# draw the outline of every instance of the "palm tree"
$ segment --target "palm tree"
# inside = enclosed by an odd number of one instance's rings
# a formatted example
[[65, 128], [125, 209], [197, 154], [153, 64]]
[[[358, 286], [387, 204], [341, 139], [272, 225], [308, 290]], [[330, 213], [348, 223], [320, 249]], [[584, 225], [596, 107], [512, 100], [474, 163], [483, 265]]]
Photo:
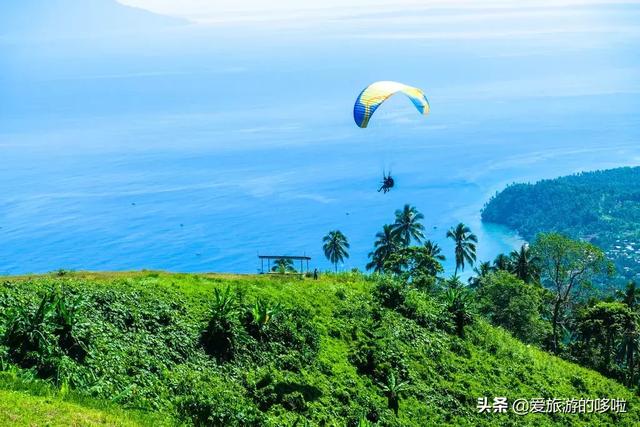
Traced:
[[529, 283], [539, 278], [539, 270], [537, 266], [539, 259], [532, 254], [528, 244], [524, 243], [519, 250], [515, 250], [511, 252], [511, 272], [526, 283]]
[[471, 323], [473, 319], [471, 309], [472, 304], [471, 295], [463, 288], [450, 288], [444, 293], [445, 302], [447, 309], [451, 316], [456, 328], [456, 333], [460, 338], [464, 338], [465, 335], [464, 330], [465, 325]]
[[384, 264], [388, 257], [390, 255], [396, 251], [399, 247], [398, 237], [395, 234], [393, 230], [393, 226], [387, 224], [383, 226], [383, 231], [376, 233], [376, 240], [374, 244], [374, 251], [368, 254], [371, 260], [366, 267], [368, 270], [372, 269], [376, 272], [384, 272]]
[[398, 417], [399, 405], [399, 400], [401, 395], [409, 389], [409, 384], [405, 381], [399, 381], [392, 371], [387, 378], [386, 384], [379, 383], [379, 384], [387, 397], [388, 401], [388, 408], [393, 410], [394, 414]]
[[635, 385], [635, 374], [636, 356], [640, 351], [640, 336], [635, 319], [635, 315], [626, 320], [626, 322], [622, 338], [618, 352], [619, 359], [626, 362], [627, 371], [626, 384], [630, 387]]
[[471, 232], [470, 228], [462, 223], [459, 223], [456, 227], [452, 227], [446, 234], [447, 238], [451, 238], [455, 243], [455, 256], [456, 266], [454, 275], [457, 275], [458, 269], [462, 269], [464, 272], [465, 262], [472, 266], [476, 259], [476, 244], [478, 240], [476, 235]]
[[335, 271], [337, 272], [337, 266], [338, 262], [343, 262], [344, 258], [350, 258], [347, 250], [350, 246], [347, 239], [342, 232], [338, 230], [334, 230], [329, 232], [323, 239], [324, 244], [323, 247], [324, 254], [329, 261], [334, 264]]
[[272, 270], [273, 272], [277, 272], [283, 274], [287, 273], [296, 272], [296, 271], [293, 265], [293, 261], [291, 259], [281, 258], [282, 259], [277, 259], [274, 263]]
[[445, 280], [444, 283], [446, 289], [460, 289], [464, 287], [464, 285], [459, 276], [455, 275], [453, 275]]
[[424, 243], [424, 247], [426, 251], [426, 254], [430, 256], [439, 261], [443, 261], [447, 258], [441, 253], [441, 249], [437, 243], [433, 242], [430, 240], [426, 240]]
[[482, 262], [477, 265], [473, 270], [476, 275], [474, 277], [470, 277], [468, 280], [471, 287], [478, 287], [481, 279], [485, 277], [490, 273], [491, 273], [493, 269], [490, 262], [486, 261], [487, 262]]
[[[626, 322], [625, 329], [623, 333], [623, 338], [620, 344], [619, 354], [619, 358], [626, 362], [627, 370], [627, 375], [626, 382], [629, 387], [635, 385], [635, 374], [636, 356], [640, 351], [640, 334], [635, 319], [636, 316], [632, 316]], [[634, 281], [630, 281], [627, 285], [625, 290], [616, 292], [621, 301], [634, 313], [640, 297], [640, 290]]]
[[495, 259], [493, 262], [495, 270], [509, 271], [511, 268], [511, 260], [507, 255], [503, 254], [499, 254]]
[[635, 310], [636, 307], [640, 298], [640, 289], [634, 281], [630, 281], [627, 285], [625, 291], [617, 291], [616, 293], [620, 298], [623, 303], [628, 306], [631, 310]]
[[405, 204], [404, 209], [395, 211], [396, 219], [393, 227], [394, 233], [398, 237], [401, 244], [406, 247], [410, 245], [412, 239], [420, 242], [424, 237], [423, 231], [425, 227], [419, 222], [425, 218], [415, 207]]

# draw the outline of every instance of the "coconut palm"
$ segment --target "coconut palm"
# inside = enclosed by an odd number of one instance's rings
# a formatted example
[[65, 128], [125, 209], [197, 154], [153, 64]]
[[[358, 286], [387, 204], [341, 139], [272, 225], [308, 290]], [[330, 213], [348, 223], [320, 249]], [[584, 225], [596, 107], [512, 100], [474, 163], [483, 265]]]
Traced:
[[405, 247], [409, 246], [412, 239], [420, 243], [424, 237], [423, 231], [425, 227], [419, 222], [425, 218], [415, 207], [405, 204], [404, 209], [395, 211], [396, 219], [392, 229], [398, 238], [401, 244]]
[[456, 227], [452, 227], [446, 234], [447, 238], [451, 238], [455, 243], [455, 258], [456, 266], [454, 275], [457, 275], [458, 269], [464, 270], [466, 262], [467, 263], [472, 266], [476, 259], [476, 244], [478, 240], [476, 235], [471, 232], [470, 228], [462, 223], [459, 223]]
[[515, 250], [511, 252], [511, 272], [526, 283], [529, 283], [538, 279], [539, 277], [539, 269], [537, 265], [539, 259], [532, 254], [528, 244], [523, 244], [519, 250]]
[[494, 267], [496, 270], [509, 271], [511, 270], [511, 260], [507, 255], [503, 254], [499, 254], [495, 259], [493, 262]]
[[366, 267], [368, 270], [372, 269], [376, 272], [384, 272], [384, 264], [388, 257], [398, 249], [399, 247], [398, 237], [394, 234], [393, 226], [386, 224], [381, 231], [376, 234], [376, 240], [374, 243], [374, 251], [368, 254], [371, 260]]
[[438, 244], [430, 240], [426, 240], [423, 245], [428, 255], [439, 261], [443, 261], [447, 258], [441, 253], [441, 249]]
[[470, 293], [465, 289], [461, 287], [456, 288], [451, 288], [446, 291], [444, 295], [445, 303], [447, 310], [450, 314], [455, 326], [457, 335], [463, 339], [465, 335], [464, 330], [465, 326], [473, 321], [472, 310], [472, 298]]
[[281, 258], [276, 260], [271, 270], [271, 271], [280, 273], [282, 274], [296, 272], [296, 271], [293, 265], [293, 260], [284, 258]]
[[490, 262], [486, 261], [487, 262], [482, 262], [477, 265], [473, 270], [476, 276], [468, 278], [469, 283], [471, 287], [478, 287], [482, 278], [486, 277], [490, 273], [494, 270], [493, 269]]
[[624, 291], [618, 290], [616, 293], [623, 303], [628, 306], [631, 310], [635, 310], [636, 307], [640, 298], [640, 289], [634, 281], [630, 281], [627, 285]]
[[454, 275], [444, 280], [445, 289], [460, 289], [464, 287], [464, 283], [461, 280], [459, 276], [455, 275]]
[[338, 230], [334, 230], [329, 232], [323, 239], [324, 244], [323, 246], [323, 250], [326, 257], [334, 266], [336, 273], [337, 271], [337, 266], [338, 262], [343, 262], [345, 258], [350, 258], [347, 250], [350, 246], [347, 239], [342, 232]]
[[634, 317], [629, 317], [625, 323], [623, 335], [618, 351], [618, 357], [620, 360], [625, 362], [627, 368], [626, 383], [630, 387], [635, 385], [635, 380], [636, 376], [635, 371], [637, 354], [640, 353], [640, 331], [639, 331]]

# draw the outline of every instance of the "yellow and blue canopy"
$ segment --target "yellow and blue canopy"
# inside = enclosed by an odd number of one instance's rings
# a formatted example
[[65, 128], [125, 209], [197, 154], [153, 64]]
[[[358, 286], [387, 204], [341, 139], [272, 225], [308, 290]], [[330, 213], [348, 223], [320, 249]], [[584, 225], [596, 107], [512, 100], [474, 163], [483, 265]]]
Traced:
[[391, 81], [378, 81], [368, 86], [361, 92], [356, 101], [354, 107], [354, 119], [357, 125], [362, 128], [366, 128], [372, 115], [381, 104], [397, 92], [401, 92], [411, 99], [411, 100], [420, 113], [424, 115], [428, 114], [430, 109], [428, 101], [423, 91], [417, 88], [400, 83]]

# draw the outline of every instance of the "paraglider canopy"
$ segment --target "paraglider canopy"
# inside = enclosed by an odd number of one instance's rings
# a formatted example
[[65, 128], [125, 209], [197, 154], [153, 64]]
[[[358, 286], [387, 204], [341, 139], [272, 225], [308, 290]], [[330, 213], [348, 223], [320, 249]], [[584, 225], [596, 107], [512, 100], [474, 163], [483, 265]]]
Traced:
[[430, 109], [428, 101], [423, 91], [420, 89], [396, 82], [390, 81], [378, 81], [366, 87], [360, 94], [356, 100], [353, 113], [356, 124], [362, 128], [366, 128], [372, 115], [379, 106], [390, 97], [396, 93], [401, 92], [407, 96], [413, 103], [420, 113], [424, 115], [428, 114]]

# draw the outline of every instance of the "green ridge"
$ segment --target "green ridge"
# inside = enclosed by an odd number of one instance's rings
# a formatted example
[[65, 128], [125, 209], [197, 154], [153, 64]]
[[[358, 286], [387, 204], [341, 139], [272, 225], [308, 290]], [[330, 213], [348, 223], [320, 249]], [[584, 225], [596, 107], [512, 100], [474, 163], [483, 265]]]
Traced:
[[[438, 299], [416, 290], [409, 290], [403, 303], [394, 309], [381, 307], [375, 296], [376, 282], [358, 273], [324, 275], [317, 281], [292, 275], [247, 276], [174, 274], [155, 272], [129, 273], [66, 273], [62, 275], [0, 278], [1, 331], [4, 336], [17, 306], [34, 314], [43, 296], [55, 294], [76, 308], [80, 320], [72, 333], [86, 344], [88, 354], [78, 362], [62, 344], [45, 360], [21, 359], [6, 346], [1, 350], [2, 367], [17, 372], [20, 382], [0, 381], [0, 421], [28, 425], [145, 425], [145, 415], [168, 424], [232, 425], [389, 425], [393, 426], [488, 425], [608, 425], [631, 426], [640, 424], [639, 399], [623, 385], [516, 340], [510, 334], [479, 319], [467, 328], [464, 340], [456, 336]], [[627, 414], [551, 415], [479, 414], [476, 407], [478, 397], [520, 398], [620, 398], [629, 401]], [[217, 289], [222, 296], [226, 288], [238, 299], [237, 319], [232, 321], [234, 355], [221, 358], [206, 353], [200, 336], [209, 323]], [[72, 388], [74, 396], [85, 396], [123, 408], [121, 413], [106, 412], [57, 396], [41, 396], [20, 385], [34, 376], [47, 377], [54, 389]], [[397, 418], [390, 409], [381, 383], [391, 371], [409, 386], [401, 395]], [[273, 310], [273, 316], [259, 328], [246, 320], [251, 310], [258, 314], [260, 307]], [[41, 368], [54, 364], [57, 374]], [[137, 411], [127, 421], [127, 410]]]

